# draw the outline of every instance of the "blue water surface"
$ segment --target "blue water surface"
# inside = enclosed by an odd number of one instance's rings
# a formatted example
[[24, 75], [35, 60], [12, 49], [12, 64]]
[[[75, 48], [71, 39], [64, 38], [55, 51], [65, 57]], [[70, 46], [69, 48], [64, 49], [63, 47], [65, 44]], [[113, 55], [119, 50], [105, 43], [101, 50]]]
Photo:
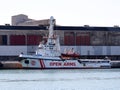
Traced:
[[120, 69], [75, 69], [63, 70], [59, 69], [55, 70], [51, 69], [53, 70], [0, 70], [0, 90], [120, 90]]

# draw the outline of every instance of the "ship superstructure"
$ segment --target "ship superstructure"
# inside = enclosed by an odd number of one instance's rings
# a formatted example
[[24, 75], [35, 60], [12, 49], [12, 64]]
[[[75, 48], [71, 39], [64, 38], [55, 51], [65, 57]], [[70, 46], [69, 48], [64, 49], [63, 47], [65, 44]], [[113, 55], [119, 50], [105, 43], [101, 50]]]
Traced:
[[24, 55], [23, 53], [18, 57], [22, 58], [21, 63], [23, 68], [28, 68], [39, 69], [37, 68], [44, 69], [64, 69], [75, 68], [73, 69], [78, 68], [109, 68], [111, 67], [110, 60], [108, 59], [80, 59], [80, 58], [79, 54], [76, 54], [72, 49], [69, 53], [65, 53], [63, 54], [59, 52], [61, 52], [60, 50], [60, 46], [59, 39], [58, 35], [54, 34], [53, 27], [54, 29], [54, 20], [52, 16], [50, 19], [49, 33], [46, 43], [40, 43], [38, 47], [38, 49], [34, 55]]

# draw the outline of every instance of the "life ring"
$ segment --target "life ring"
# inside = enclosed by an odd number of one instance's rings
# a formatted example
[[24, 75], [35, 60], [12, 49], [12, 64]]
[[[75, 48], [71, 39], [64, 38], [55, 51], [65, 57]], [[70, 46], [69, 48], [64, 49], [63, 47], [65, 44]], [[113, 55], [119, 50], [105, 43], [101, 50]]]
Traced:
[[31, 66], [32, 64], [34, 66], [36, 63], [36, 61], [32, 60], [31, 62]]

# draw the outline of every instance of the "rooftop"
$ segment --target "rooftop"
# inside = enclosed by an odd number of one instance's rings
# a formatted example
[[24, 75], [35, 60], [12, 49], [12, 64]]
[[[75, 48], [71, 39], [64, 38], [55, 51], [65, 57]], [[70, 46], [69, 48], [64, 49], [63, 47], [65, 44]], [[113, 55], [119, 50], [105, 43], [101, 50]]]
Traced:
[[[55, 26], [54, 29], [57, 30], [78, 30], [91, 31], [120, 31], [120, 27], [96, 27], [88, 26], [90, 27], [82, 26]], [[16, 26], [4, 25], [0, 25], [0, 30], [48, 30], [48, 26]]]

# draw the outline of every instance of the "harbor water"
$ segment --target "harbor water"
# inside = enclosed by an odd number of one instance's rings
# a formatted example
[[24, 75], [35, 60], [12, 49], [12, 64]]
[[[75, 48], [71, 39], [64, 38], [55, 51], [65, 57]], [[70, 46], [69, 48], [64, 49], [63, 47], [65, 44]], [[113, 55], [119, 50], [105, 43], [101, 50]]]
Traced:
[[71, 69], [67, 70], [59, 69], [55, 70], [51, 69], [53, 70], [0, 70], [0, 90], [120, 90], [120, 69]]

